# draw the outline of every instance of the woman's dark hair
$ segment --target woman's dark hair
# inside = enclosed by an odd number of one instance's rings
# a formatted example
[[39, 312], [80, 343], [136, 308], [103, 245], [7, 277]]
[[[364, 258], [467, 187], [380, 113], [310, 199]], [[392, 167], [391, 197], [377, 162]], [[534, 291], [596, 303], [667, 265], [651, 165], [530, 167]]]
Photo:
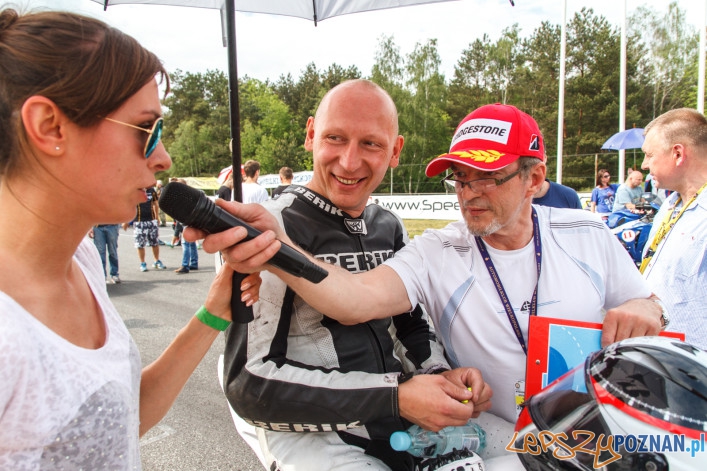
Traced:
[[0, 175], [7, 174], [15, 169], [27, 144], [20, 113], [21, 106], [29, 97], [37, 95], [51, 99], [76, 125], [89, 127], [121, 106], [124, 102], [157, 76], [166, 83], [166, 90], [169, 91], [169, 81], [167, 73], [160, 61], [154, 54], [144, 48], [133, 38], [99, 20], [67, 12], [41, 12], [21, 14], [11, 8], [0, 11]]
[[596, 177], [595, 182], [596, 186], [602, 186], [602, 179], [603, 175], [607, 174], [609, 170], [605, 169], [599, 169], [596, 175]]

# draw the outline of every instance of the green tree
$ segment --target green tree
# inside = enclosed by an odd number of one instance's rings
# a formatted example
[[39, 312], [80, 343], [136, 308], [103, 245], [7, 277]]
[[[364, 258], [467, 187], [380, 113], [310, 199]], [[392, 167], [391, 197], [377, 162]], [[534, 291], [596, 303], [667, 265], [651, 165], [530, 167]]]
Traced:
[[303, 134], [303, 126], [296, 125], [288, 107], [277, 95], [270, 85], [255, 79], [246, 78], [240, 85], [241, 107], [241, 138], [242, 160], [254, 159], [260, 162], [262, 168], [261, 173], [275, 173], [283, 166], [288, 166], [297, 171], [312, 167], [305, 152], [297, 143], [299, 134]]
[[309, 63], [297, 81], [295, 83], [290, 76], [281, 77], [274, 85], [274, 89], [277, 94], [289, 108], [295, 121], [304, 130], [308, 117], [314, 115], [318, 103], [325, 92], [321, 77], [314, 63]]
[[407, 79], [406, 85], [411, 97], [402, 104], [400, 120], [402, 133], [405, 137], [406, 141], [401, 158], [405, 164], [399, 167], [398, 176], [404, 192], [412, 193], [436, 191], [439, 184], [425, 177], [424, 168], [431, 158], [447, 150], [449, 144], [448, 127], [449, 117], [446, 112], [446, 85], [444, 76], [439, 71], [441, 62], [437, 49], [437, 41], [432, 39], [423, 44], [418, 43], [407, 57], [405, 70]]
[[172, 93], [163, 101], [166, 108], [164, 142], [173, 160], [173, 166], [168, 175], [193, 176], [216, 175], [220, 169], [228, 165], [231, 160], [228, 144], [230, 137], [228, 91], [228, 79], [222, 71], [208, 71], [202, 74], [177, 71], [171, 75], [172, 85]]
[[405, 87], [405, 63], [399, 48], [395, 43], [393, 37], [383, 35], [378, 38], [378, 46], [369, 79], [379, 85], [388, 92], [395, 104], [399, 115], [399, 131], [406, 139], [399, 165], [395, 170], [391, 168], [379, 187], [378, 192], [388, 192], [391, 188], [391, 181], [395, 183], [395, 191], [403, 191], [402, 181], [405, 180], [407, 174], [405, 169], [411, 165], [407, 157], [407, 138], [402, 121], [402, 111], [410, 99], [410, 93]]
[[650, 89], [650, 118], [656, 117], [666, 111], [679, 107], [695, 107], [696, 101], [697, 68], [698, 58], [698, 32], [686, 23], [685, 12], [679, 8], [678, 3], [674, 1], [669, 4], [667, 12], [662, 16], [650, 7], [640, 6], [631, 18], [631, 28], [636, 37], [642, 44], [645, 50], [642, 66], [647, 72]]
[[358, 68], [355, 65], [345, 69], [341, 66], [337, 64], [332, 64], [321, 75], [321, 83], [325, 93], [337, 85], [347, 80], [360, 79], [362, 75]]
[[[559, 73], [560, 45], [560, 26], [552, 24], [546, 21], [536, 28], [530, 36], [522, 41], [516, 82], [515, 86], [523, 93], [514, 94], [514, 104], [535, 118], [542, 132], [548, 156], [556, 156]], [[548, 172], [554, 175], [556, 159], [548, 167]]]
[[490, 47], [488, 57], [489, 62], [487, 65], [488, 80], [496, 99], [494, 101], [505, 104], [512, 100], [509, 96], [510, 90], [514, 83], [516, 74], [520, 65], [519, 60], [521, 56], [520, 51], [519, 27], [515, 23], [512, 27], [503, 29], [501, 36], [494, 45]]
[[378, 41], [378, 47], [375, 54], [375, 60], [372, 69], [370, 79], [379, 85], [387, 91], [393, 96], [394, 90], [401, 90], [404, 85], [404, 62], [400, 52], [400, 48], [396, 45], [392, 36], [388, 36], [382, 35]]
[[[454, 75], [449, 85], [448, 90], [447, 113], [449, 114], [452, 125], [459, 123], [468, 113], [482, 105], [491, 102], [490, 85], [486, 67], [491, 48], [491, 42], [487, 34], [483, 34], [482, 38], [474, 40], [462, 53], [461, 57], [454, 68]], [[448, 132], [452, 134], [453, 129]]]
[[565, 113], [566, 133], [564, 144], [569, 153], [578, 154], [593, 152], [599, 149], [605, 140], [618, 129], [618, 109], [616, 105], [619, 94], [620, 81], [619, 77], [620, 39], [618, 31], [610, 25], [604, 17], [596, 16], [592, 9], [583, 8], [570, 22], [568, 27], [566, 71]]
[[295, 82], [291, 74], [281, 75], [277, 81], [273, 84], [271, 86], [273, 90], [281, 100], [281, 101], [287, 105], [290, 112], [294, 115], [299, 106], [297, 101], [296, 86]]
[[379, 39], [377, 52], [376, 51], [374, 64], [371, 71], [370, 80], [379, 85], [391, 96], [399, 112], [402, 108], [410, 99], [410, 93], [405, 84], [406, 74], [404, 58], [401, 56], [399, 47], [395, 43], [393, 37], [382, 35]]

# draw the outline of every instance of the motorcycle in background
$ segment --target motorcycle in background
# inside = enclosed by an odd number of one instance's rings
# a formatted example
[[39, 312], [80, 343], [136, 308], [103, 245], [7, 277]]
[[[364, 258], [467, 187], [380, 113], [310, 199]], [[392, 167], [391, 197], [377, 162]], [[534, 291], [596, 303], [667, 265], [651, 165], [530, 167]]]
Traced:
[[616, 236], [632, 258], [636, 265], [640, 266], [642, 258], [643, 250], [647, 242], [652, 226], [654, 217], [660, 207], [652, 193], [644, 193], [643, 198], [645, 202], [636, 204], [636, 211], [631, 211], [626, 209], [613, 212], [609, 216], [606, 222], [612, 233]]

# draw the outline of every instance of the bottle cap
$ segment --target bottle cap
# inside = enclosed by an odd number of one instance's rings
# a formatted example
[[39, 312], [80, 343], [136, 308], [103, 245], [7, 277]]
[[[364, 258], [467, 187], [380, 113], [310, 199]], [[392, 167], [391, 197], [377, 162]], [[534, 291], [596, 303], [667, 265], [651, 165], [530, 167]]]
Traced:
[[393, 449], [397, 451], [404, 451], [408, 450], [412, 442], [410, 435], [404, 431], [397, 431], [392, 433], [390, 437], [390, 444]]

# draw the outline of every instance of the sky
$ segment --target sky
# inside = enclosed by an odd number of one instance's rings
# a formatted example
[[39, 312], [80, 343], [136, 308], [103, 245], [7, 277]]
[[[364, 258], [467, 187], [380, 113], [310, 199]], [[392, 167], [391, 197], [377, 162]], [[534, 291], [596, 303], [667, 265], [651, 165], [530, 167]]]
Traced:
[[[365, 76], [370, 74], [379, 40], [383, 36], [392, 36], [403, 57], [412, 52], [416, 43], [424, 43], [429, 39], [437, 39], [442, 73], [450, 80], [453, 76], [454, 66], [470, 43], [487, 33], [494, 42], [504, 29], [518, 23], [521, 29], [521, 37], [529, 36], [544, 20], [561, 25], [564, 1], [567, 5], [567, 21], [583, 7], [591, 7], [618, 28], [622, 17], [622, 0], [514, 0], [515, 7], [507, 0], [456, 0], [447, 2], [352, 14], [323, 20], [315, 27], [312, 21], [282, 16], [236, 12], [237, 75], [273, 81], [289, 72], [296, 81], [309, 63], [313, 62], [321, 72], [334, 63], [346, 68], [354, 64]], [[68, 10], [97, 17], [133, 36], [162, 60], [168, 71], [181, 70], [195, 73], [218, 69], [225, 72], [228, 68], [226, 49], [223, 45], [219, 10], [212, 9], [150, 5], [115, 5], [104, 11], [102, 6], [88, 0], [0, 0], [0, 5], [9, 4], [27, 9], [43, 8]], [[695, 28], [704, 23], [707, 0], [677, 0], [681, 8], [687, 12], [688, 23]], [[662, 13], [667, 11], [667, 0], [626, 0], [627, 17], [640, 5], [645, 4]]]

